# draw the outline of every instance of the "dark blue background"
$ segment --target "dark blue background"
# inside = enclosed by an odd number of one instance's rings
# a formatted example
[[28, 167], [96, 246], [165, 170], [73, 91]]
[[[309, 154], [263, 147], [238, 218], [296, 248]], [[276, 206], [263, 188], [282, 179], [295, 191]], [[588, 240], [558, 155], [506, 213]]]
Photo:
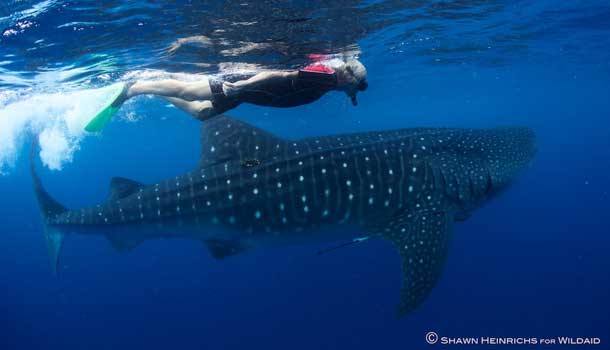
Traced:
[[[510, 190], [476, 212], [468, 221], [456, 224], [448, 262], [442, 278], [428, 300], [414, 313], [396, 321], [394, 314], [400, 283], [398, 254], [384, 241], [374, 241], [315, 257], [316, 246], [252, 252], [219, 262], [213, 260], [198, 241], [152, 241], [127, 254], [117, 254], [103, 238], [69, 237], [65, 241], [60, 279], [51, 274], [24, 154], [13, 174], [0, 178], [3, 217], [0, 268], [0, 340], [9, 348], [298, 348], [408, 348], [424, 346], [424, 334], [431, 329], [445, 336], [598, 336], [606, 342], [610, 323], [608, 293], [608, 192], [610, 141], [607, 136], [609, 104], [606, 72], [561, 73], [523, 68], [479, 70], [475, 78], [468, 70], [445, 71], [406, 81], [390, 81], [379, 66], [369, 64], [371, 89], [362, 95], [359, 108], [352, 108], [340, 94], [331, 94], [316, 104], [292, 110], [275, 110], [244, 106], [231, 113], [283, 135], [330, 133], [416, 125], [488, 126], [506, 124], [529, 125], [537, 130], [539, 151], [534, 163]], [[140, 100], [141, 123], [113, 122], [101, 137], [88, 139], [72, 163], [60, 172], [42, 172], [50, 192], [69, 206], [89, 205], [105, 198], [109, 177], [119, 175], [147, 182], [187, 170], [196, 163], [199, 151], [197, 125], [186, 116], [159, 103]]]
[[[394, 314], [401, 282], [398, 256], [389, 243], [377, 239], [317, 257], [318, 245], [256, 251], [219, 262], [212, 259], [201, 243], [193, 241], [149, 241], [128, 254], [115, 252], [104, 238], [70, 236], [65, 240], [59, 279], [52, 275], [27, 166], [27, 148], [10, 174], [0, 177], [0, 349], [124, 349], [135, 348], [162, 349], [438, 349], [425, 343], [425, 333], [434, 330], [442, 336], [546, 337], [567, 336], [602, 337], [602, 345], [590, 348], [610, 348], [609, 214], [610, 210], [610, 99], [610, 67], [603, 54], [594, 51], [581, 53], [585, 60], [559, 55], [548, 62], [525, 55], [508, 65], [410, 65], [408, 61], [364, 52], [363, 59], [369, 70], [370, 89], [361, 95], [356, 109], [340, 93], [332, 93], [312, 105], [286, 110], [241, 106], [230, 114], [286, 137], [416, 126], [491, 127], [501, 125], [527, 125], [537, 132], [539, 151], [533, 164], [513, 186], [462, 223], [456, 223], [449, 257], [441, 280], [425, 303], [415, 312], [397, 321]], [[198, 122], [158, 101], [142, 98], [131, 105], [143, 119], [135, 123], [116, 118], [99, 137], [87, 138], [72, 162], [60, 172], [41, 170], [43, 181], [54, 196], [71, 208], [104, 201], [111, 176], [123, 176], [147, 183], [191, 169], [199, 155]]]

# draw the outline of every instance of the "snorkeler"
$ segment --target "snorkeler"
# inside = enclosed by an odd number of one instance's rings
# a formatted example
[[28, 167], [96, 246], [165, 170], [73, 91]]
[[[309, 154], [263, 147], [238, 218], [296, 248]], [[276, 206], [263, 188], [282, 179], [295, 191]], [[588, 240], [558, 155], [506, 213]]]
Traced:
[[305, 68], [289, 71], [267, 71], [233, 81], [207, 78], [194, 82], [186, 82], [172, 79], [155, 81], [137, 81], [124, 84], [107, 108], [98, 113], [86, 127], [87, 131], [99, 131], [124, 102], [135, 96], [146, 94], [160, 96], [182, 110], [190, 114], [197, 119], [204, 121], [234, 108], [244, 102], [262, 106], [283, 107], [291, 107], [307, 104], [317, 100], [330, 91], [344, 91], [350, 99], [353, 105], [357, 105], [356, 94], [368, 87], [366, 80], [367, 71], [362, 63], [356, 59], [341, 60], [337, 59], [325, 60], [323, 55], [310, 55], [314, 62]]

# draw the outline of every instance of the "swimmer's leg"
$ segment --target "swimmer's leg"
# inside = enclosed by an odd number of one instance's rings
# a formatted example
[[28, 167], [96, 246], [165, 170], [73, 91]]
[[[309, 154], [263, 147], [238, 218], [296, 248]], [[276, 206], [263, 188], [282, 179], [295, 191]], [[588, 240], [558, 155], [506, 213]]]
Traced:
[[[170, 101], [180, 108], [202, 120], [210, 118], [218, 113], [213, 107], [211, 103], [213, 96], [210, 85], [209, 80], [206, 78], [196, 82], [185, 82], [177, 80], [143, 81], [130, 82], [122, 84], [122, 89], [109, 105], [104, 107], [94, 115], [92, 119], [85, 125], [85, 130], [89, 132], [100, 132], [104, 126], [121, 107], [123, 103], [132, 97], [143, 94], [151, 94], [166, 98], [174, 98], [174, 101]], [[189, 105], [188, 102], [193, 102], [193, 105]]]
[[138, 81], [129, 86], [125, 94], [125, 100], [138, 95], [148, 94], [166, 97], [178, 98], [183, 100], [194, 101], [211, 100], [213, 96], [208, 78], [205, 78], [195, 82], [187, 82], [170, 79], [155, 81]]
[[217, 110], [213, 106], [210, 100], [202, 101], [189, 101], [177, 98], [171, 97], [163, 97], [163, 99], [171, 103], [178, 108], [193, 116], [195, 118], [199, 120], [204, 121], [209, 119], [219, 114]]

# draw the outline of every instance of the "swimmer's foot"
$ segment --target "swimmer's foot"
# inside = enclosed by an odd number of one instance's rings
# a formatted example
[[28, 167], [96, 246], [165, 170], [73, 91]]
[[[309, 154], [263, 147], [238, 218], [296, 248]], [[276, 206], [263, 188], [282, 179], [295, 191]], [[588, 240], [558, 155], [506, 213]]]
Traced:
[[130, 98], [129, 93], [129, 92], [131, 88], [135, 83], [135, 81], [131, 81], [124, 84], [123, 88], [121, 92], [116, 98], [111, 105], [111, 107], [115, 108], [119, 108], [126, 100]]
[[106, 105], [99, 110], [87, 124], [84, 129], [88, 132], [100, 132], [108, 121], [117, 113], [121, 106], [129, 97], [129, 91], [134, 82], [128, 82], [121, 85], [117, 86], [117, 91], [115, 95], [108, 101]]

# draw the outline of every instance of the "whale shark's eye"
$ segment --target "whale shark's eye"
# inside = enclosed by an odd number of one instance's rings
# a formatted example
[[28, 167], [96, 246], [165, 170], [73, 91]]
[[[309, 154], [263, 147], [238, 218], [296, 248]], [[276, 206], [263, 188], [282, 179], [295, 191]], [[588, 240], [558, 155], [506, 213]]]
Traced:
[[248, 168], [260, 165], [261, 164], [260, 160], [256, 159], [247, 159], [243, 161], [242, 162], [242, 166]]

